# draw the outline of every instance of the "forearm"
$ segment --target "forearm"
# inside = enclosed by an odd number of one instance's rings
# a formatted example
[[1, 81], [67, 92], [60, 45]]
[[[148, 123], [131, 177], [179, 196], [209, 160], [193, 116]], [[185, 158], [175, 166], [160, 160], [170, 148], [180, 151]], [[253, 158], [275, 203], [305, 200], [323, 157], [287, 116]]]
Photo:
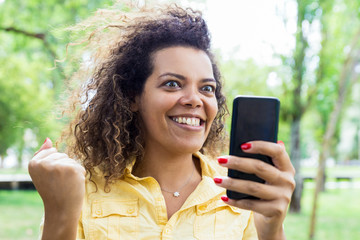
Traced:
[[264, 226], [261, 224], [257, 223], [256, 226], [257, 231], [259, 240], [286, 240], [286, 237], [284, 229], [283, 224], [282, 224], [278, 226], [274, 226], [274, 225], [270, 227], [268, 226]]
[[41, 240], [63, 240], [65, 239], [70, 240], [74, 240], [76, 239], [79, 216], [70, 216], [66, 214], [57, 214], [49, 213], [45, 212], [44, 226]]

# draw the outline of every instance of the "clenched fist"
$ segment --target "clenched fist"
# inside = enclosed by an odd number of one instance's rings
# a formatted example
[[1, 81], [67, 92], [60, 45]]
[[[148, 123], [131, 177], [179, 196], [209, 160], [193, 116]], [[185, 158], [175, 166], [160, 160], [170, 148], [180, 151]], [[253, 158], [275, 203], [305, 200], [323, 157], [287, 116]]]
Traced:
[[[64, 153], [59, 153], [56, 148], [53, 148], [51, 140], [47, 138], [42, 146], [29, 163], [28, 167], [29, 173], [38, 192], [43, 200], [45, 212], [45, 218], [43, 235], [43, 239], [47, 239], [47, 232], [51, 233], [51, 239], [56, 239], [56, 232], [58, 232], [59, 239], [64, 239], [65, 235], [69, 239], [76, 235], [76, 228], [81, 212], [82, 204], [85, 192], [85, 169], [78, 163], [74, 160], [70, 158]], [[54, 237], [54, 228], [56, 229]]]

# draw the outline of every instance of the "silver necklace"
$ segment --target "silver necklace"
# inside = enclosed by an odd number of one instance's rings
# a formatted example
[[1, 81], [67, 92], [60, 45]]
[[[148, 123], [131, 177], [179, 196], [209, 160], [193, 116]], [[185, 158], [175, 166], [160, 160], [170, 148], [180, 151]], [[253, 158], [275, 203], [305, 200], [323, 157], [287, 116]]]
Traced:
[[194, 167], [190, 177], [189, 178], [178, 190], [174, 192], [175, 191], [169, 191], [165, 189], [160, 187], [162, 191], [170, 193], [172, 193], [174, 197], [179, 197], [180, 195], [180, 190], [181, 190], [189, 183], [193, 176], [195, 169], [195, 165]]

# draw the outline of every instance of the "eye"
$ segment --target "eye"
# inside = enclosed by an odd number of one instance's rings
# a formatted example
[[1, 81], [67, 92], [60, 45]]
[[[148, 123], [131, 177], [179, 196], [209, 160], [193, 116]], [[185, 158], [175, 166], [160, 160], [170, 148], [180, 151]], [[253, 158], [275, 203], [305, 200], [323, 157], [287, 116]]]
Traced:
[[210, 85], [207, 85], [203, 87], [202, 86], [201, 90], [207, 92], [211, 92], [211, 93], [215, 92], [215, 87]]
[[173, 80], [169, 80], [171, 81], [168, 81], [163, 85], [168, 87], [171, 88], [179, 88], [180, 86], [178, 82]]

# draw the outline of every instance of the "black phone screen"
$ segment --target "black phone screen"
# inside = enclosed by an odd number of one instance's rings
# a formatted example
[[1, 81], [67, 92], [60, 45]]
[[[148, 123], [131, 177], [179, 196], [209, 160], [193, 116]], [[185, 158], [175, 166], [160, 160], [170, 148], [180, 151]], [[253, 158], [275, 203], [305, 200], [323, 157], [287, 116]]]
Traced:
[[[255, 140], [260, 140], [273, 142], [277, 142], [278, 126], [280, 102], [277, 98], [269, 97], [245, 96], [239, 96], [234, 99], [233, 108], [230, 141], [230, 155], [251, 158], [256, 158], [269, 164], [273, 164], [270, 157], [258, 154], [251, 154], [243, 152], [240, 146], [244, 143]], [[229, 177], [265, 183], [262, 179], [253, 174], [249, 174], [231, 169], [229, 169], [228, 174]], [[227, 190], [228, 197], [234, 199], [241, 199], [245, 198], [252, 199], [256, 199], [255, 197], [245, 194]]]

